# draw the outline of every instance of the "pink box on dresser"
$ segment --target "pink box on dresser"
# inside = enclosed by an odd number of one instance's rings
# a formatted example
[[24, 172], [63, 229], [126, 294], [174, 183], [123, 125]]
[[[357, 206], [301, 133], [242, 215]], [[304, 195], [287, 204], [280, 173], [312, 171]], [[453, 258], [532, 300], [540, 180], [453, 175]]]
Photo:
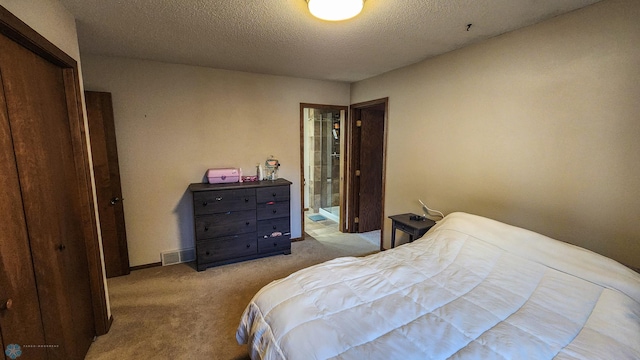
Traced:
[[241, 174], [239, 168], [213, 168], [207, 170], [207, 176], [209, 183], [213, 184], [220, 183], [230, 183], [239, 182]]

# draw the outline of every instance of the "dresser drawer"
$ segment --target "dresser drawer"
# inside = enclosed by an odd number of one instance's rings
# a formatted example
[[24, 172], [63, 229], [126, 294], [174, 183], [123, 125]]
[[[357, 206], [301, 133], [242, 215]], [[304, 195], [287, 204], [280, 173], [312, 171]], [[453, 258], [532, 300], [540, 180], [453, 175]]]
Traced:
[[289, 193], [290, 191], [289, 186], [275, 186], [273, 187], [260, 188], [256, 189], [256, 195], [257, 203], [265, 203], [273, 201], [275, 202], [288, 201], [290, 197]]
[[291, 247], [291, 243], [290, 236], [279, 236], [281, 237], [257, 238], [258, 248], [258, 253], [263, 254], [263, 253], [280, 252], [290, 252]]
[[247, 211], [237, 211], [207, 215], [197, 216], [195, 220], [196, 226], [196, 240], [235, 234], [242, 234], [256, 231], [256, 215], [254, 210], [249, 210]]
[[239, 189], [237, 190], [224, 190], [200, 192], [194, 193], [194, 212], [196, 215], [217, 213], [222, 212], [255, 209], [256, 202], [255, 189]]
[[270, 236], [274, 232], [280, 232], [284, 234], [290, 232], [290, 217], [284, 217], [282, 218], [278, 218], [263, 220], [259, 220], [257, 223], [257, 233], [259, 237], [265, 236]]
[[262, 204], [257, 204], [257, 220], [263, 220], [284, 217], [290, 217], [289, 204], [288, 200], [283, 202], [270, 203]]
[[258, 253], [257, 248], [257, 243], [255, 233], [248, 234], [238, 235], [218, 238], [206, 241], [197, 241], [197, 260], [199, 264], [207, 263], [224, 260], [231, 258], [254, 255]]

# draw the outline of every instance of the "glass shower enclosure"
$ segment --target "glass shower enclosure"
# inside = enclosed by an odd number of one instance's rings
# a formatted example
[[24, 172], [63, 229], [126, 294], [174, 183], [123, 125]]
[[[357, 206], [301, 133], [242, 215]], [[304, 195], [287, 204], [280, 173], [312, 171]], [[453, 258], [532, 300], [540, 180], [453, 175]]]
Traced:
[[318, 213], [323, 216], [339, 223], [340, 209], [340, 191], [342, 138], [341, 130], [344, 120], [345, 110], [310, 108], [304, 108], [305, 117], [304, 121], [305, 179], [305, 207], [311, 213]]

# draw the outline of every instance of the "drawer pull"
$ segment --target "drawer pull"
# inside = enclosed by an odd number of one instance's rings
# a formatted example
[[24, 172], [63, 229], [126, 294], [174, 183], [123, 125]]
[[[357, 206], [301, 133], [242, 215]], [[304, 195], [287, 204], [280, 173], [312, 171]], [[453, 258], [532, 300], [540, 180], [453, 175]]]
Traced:
[[277, 227], [275, 224], [273, 227], [274, 230], [278, 228]]
[[229, 211], [224, 214], [229, 215], [233, 212]]
[[209, 204], [205, 201], [205, 202], [202, 203], [202, 206], [205, 207]]
[[208, 231], [209, 229], [208, 225], [207, 227], [206, 225], [204, 228], [204, 231]]
[[13, 304], [13, 300], [10, 298], [6, 300], [0, 305], [0, 310], [9, 310], [11, 309]]
[[275, 214], [277, 213], [277, 210], [275, 209], [271, 211]]
[[216, 197], [216, 201], [219, 201], [223, 200], [223, 197]]
[[250, 224], [250, 222], [248, 221], [245, 223], [248, 227]]
[[273, 245], [275, 247], [277, 247], [277, 242], [274, 242]]
[[275, 192], [271, 194], [273, 195], [271, 196], [276, 197], [277, 194]]
[[209, 251], [205, 251], [207, 252], [205, 253], [207, 256], [211, 254], [210, 253]]
[[249, 202], [249, 199], [247, 198], [245, 198], [245, 202]]
[[251, 246], [252, 245], [248, 244], [247, 243], [246, 248], [250, 248]]

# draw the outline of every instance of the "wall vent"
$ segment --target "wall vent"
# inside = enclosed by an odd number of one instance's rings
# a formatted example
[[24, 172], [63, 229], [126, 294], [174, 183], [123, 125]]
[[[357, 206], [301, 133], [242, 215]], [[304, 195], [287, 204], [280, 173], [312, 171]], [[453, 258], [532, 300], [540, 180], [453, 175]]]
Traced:
[[193, 261], [195, 260], [195, 249], [191, 248], [192, 249], [187, 249], [168, 251], [161, 253], [162, 266], [172, 265], [175, 264]]

